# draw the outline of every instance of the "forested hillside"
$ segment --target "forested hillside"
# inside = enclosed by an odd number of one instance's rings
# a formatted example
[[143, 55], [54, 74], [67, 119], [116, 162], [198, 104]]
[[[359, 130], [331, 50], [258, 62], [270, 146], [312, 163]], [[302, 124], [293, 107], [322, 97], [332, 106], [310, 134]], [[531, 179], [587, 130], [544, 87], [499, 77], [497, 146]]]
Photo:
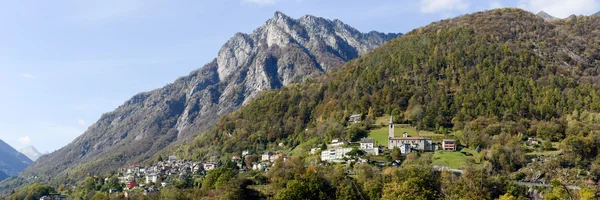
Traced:
[[22, 184], [21, 182], [39, 181], [56, 185], [67, 183], [73, 184], [89, 175], [105, 175], [120, 167], [142, 163], [152, 159], [155, 153], [171, 144], [186, 141], [210, 127], [223, 115], [230, 113], [248, 102], [264, 90], [279, 88], [290, 84], [304, 81], [338, 67], [350, 60], [369, 52], [381, 44], [400, 35], [375, 32], [362, 33], [338, 20], [331, 20], [308, 15], [295, 19], [277, 11], [273, 17], [251, 33], [237, 33], [223, 45], [213, 61], [183, 77], [178, 79], [162, 88], [136, 95], [113, 111], [105, 114], [84, 133], [66, 146], [38, 160], [21, 174], [20, 178], [0, 184], [0, 188], [11, 188]]
[[[159, 162], [166, 155], [176, 155], [185, 159], [204, 162], [218, 158], [219, 168], [167, 178], [174, 185], [161, 188], [159, 192], [131, 191], [130, 197], [145, 199], [428, 199], [595, 199], [599, 196], [600, 166], [600, 70], [600, 16], [577, 16], [549, 21], [523, 10], [506, 8], [475, 13], [433, 23], [390, 41], [375, 50], [321, 76], [305, 78], [302, 82], [263, 92], [240, 109], [219, 119], [215, 126], [204, 132], [198, 132], [195, 139], [153, 155]], [[340, 164], [322, 160], [320, 150], [313, 154], [310, 150], [314, 147], [331, 150], [327, 143], [334, 138], [356, 141], [381, 124], [381, 116], [392, 114], [395, 122], [433, 134], [454, 138], [461, 150], [428, 152], [422, 149], [401, 153], [400, 148], [384, 149], [381, 155], [361, 155], [355, 145]], [[109, 194], [118, 178], [114, 174], [110, 178], [91, 176], [79, 182], [80, 187], [73, 189], [60, 188], [60, 192], [83, 198], [125, 198], [124, 192]], [[449, 170], [434, 164], [442, 154], [463, 156], [461, 170]], [[275, 159], [269, 169], [252, 169], [266, 151], [286, 152], [289, 157]], [[356, 113], [362, 114], [360, 123], [347, 123], [349, 116]], [[17, 199], [28, 189], [21, 189], [8, 198]], [[241, 162], [239, 157], [246, 149], [249, 153]]]
[[[566, 136], [566, 117], [575, 113], [600, 111], [600, 97], [598, 86], [600, 59], [600, 17], [594, 16], [571, 17], [567, 19], [548, 22], [533, 14], [519, 9], [498, 9], [493, 11], [480, 12], [434, 23], [386, 43], [368, 55], [354, 60], [326, 75], [305, 83], [291, 85], [278, 90], [268, 91], [238, 111], [220, 119], [216, 127], [199, 136], [192, 142], [179, 148], [179, 153], [189, 158], [200, 159], [251, 149], [259, 152], [267, 150], [275, 143], [283, 142], [292, 148], [304, 141], [315, 138], [325, 141], [334, 137], [350, 138], [353, 132], [340, 131], [335, 124], [344, 124], [351, 113], [365, 113], [367, 119], [391, 113], [419, 128], [445, 133], [453, 130], [462, 132], [462, 142], [469, 146], [491, 146], [489, 137], [505, 132], [513, 134], [532, 134], [558, 141]], [[508, 127], [499, 126], [481, 131], [473, 131], [476, 127], [468, 126], [474, 122], [486, 121], [482, 128], [501, 122]], [[536, 129], [537, 125], [560, 127], [547, 135]], [[588, 131], [585, 127], [571, 134]]]

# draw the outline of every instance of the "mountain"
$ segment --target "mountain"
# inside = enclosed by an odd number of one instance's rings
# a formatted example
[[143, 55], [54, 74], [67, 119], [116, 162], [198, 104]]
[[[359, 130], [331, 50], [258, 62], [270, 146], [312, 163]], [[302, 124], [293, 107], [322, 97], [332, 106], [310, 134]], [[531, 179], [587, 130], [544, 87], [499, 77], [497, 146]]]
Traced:
[[32, 163], [32, 161], [24, 155], [16, 150], [12, 147], [0, 139], [0, 171], [3, 171], [6, 175], [15, 176], [24, 169]]
[[[600, 38], [600, 32], [587, 30], [600, 30], [600, 18], [578, 17], [566, 20], [547, 21], [527, 11], [507, 8], [471, 14], [438, 22], [416, 29], [381, 46], [371, 53], [360, 57], [324, 75], [300, 84], [296, 84], [263, 93], [239, 110], [221, 118], [215, 127], [171, 152], [189, 159], [205, 159], [214, 155], [226, 159], [244, 150], [260, 153], [277, 149], [306, 154], [311, 148], [325, 143], [334, 138], [351, 139], [365, 137], [365, 128], [358, 126], [344, 128], [350, 115], [357, 113], [365, 113], [365, 121], [372, 122], [379, 116], [391, 113], [400, 120], [421, 129], [444, 133], [454, 130], [461, 143], [468, 147], [488, 148], [493, 145], [492, 138], [501, 133], [538, 136], [543, 139], [557, 141], [570, 135], [587, 134], [600, 124], [586, 117], [597, 116], [600, 111], [600, 46], [597, 42]], [[549, 126], [558, 127], [547, 133], [542, 131]], [[576, 122], [579, 115], [584, 122]]]
[[595, 15], [600, 16], [600, 11], [594, 14]]
[[330, 20], [308, 15], [295, 20], [277, 11], [274, 16], [250, 34], [238, 33], [224, 44], [213, 61], [168, 85], [162, 88], [136, 95], [115, 110], [105, 114], [84, 133], [68, 145], [38, 160], [23, 172], [21, 177], [39, 177], [40, 181], [56, 183], [68, 182], [73, 183], [90, 174], [100, 174], [109, 172], [127, 164], [143, 162], [153, 157], [155, 153], [173, 143], [189, 140], [215, 123], [222, 115], [230, 113], [250, 101], [262, 91], [309, 80], [369, 52], [385, 42], [398, 36], [398, 34], [385, 34], [377, 32], [362, 33], [338, 20]]
[[546, 20], [550, 20], [559, 19], [549, 14], [544, 11], [540, 11], [540, 12], [536, 14], [538, 16]]
[[0, 181], [1, 181], [9, 177], [7, 174], [2, 171], [0, 171]]
[[37, 160], [39, 157], [43, 155], [43, 154], [39, 152], [36, 148], [32, 146], [29, 146], [19, 150], [19, 152], [20, 152], [25, 155], [30, 159], [33, 161]]

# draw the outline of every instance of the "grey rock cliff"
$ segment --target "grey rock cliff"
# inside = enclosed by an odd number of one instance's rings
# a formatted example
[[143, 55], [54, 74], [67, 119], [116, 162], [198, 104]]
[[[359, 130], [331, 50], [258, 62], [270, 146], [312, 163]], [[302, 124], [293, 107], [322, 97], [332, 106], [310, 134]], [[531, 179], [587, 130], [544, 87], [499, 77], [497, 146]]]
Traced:
[[202, 132], [214, 124], [219, 117], [237, 109], [258, 95], [260, 91], [282, 87], [323, 73], [370, 51], [400, 34], [385, 34], [376, 32], [362, 33], [338, 20], [329, 20], [312, 16], [304, 16], [296, 20], [277, 11], [274, 16], [250, 34], [238, 33], [225, 43], [214, 60], [200, 69], [193, 72], [160, 89], [136, 95], [115, 110], [105, 114], [83, 134], [68, 145], [39, 159], [22, 173], [21, 177], [38, 177], [40, 181], [53, 183], [78, 181], [81, 175], [97, 174], [110, 171], [127, 164], [142, 162], [150, 158], [158, 151], [173, 143], [184, 141]]
[[546, 20], [550, 20], [559, 19], [549, 14], [544, 11], [540, 11], [540, 12], [536, 14], [538, 16]]

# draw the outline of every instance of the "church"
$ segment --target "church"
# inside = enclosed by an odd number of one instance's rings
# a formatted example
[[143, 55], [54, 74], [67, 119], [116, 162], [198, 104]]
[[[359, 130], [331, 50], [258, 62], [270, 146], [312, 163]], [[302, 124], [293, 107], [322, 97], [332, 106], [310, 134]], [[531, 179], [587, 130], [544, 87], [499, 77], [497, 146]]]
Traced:
[[423, 137], [409, 137], [407, 132], [405, 132], [402, 137], [395, 137], [395, 129], [392, 116], [391, 115], [389, 125], [388, 144], [388, 148], [391, 149], [397, 147], [401, 149], [402, 153], [407, 153], [411, 150], [434, 151], [435, 151], [435, 147], [433, 144], [431, 139]]

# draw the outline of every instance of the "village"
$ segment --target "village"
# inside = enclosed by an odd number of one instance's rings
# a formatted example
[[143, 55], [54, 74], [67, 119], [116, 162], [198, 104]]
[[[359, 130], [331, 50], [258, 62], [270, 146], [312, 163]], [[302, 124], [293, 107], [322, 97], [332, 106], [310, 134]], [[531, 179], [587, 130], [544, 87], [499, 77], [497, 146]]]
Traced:
[[[393, 166], [399, 166], [401, 162], [397, 161], [387, 162], [370, 160], [361, 155], [381, 156], [384, 152], [387, 153], [394, 148], [398, 148], [402, 154], [407, 154], [413, 151], [425, 152], [444, 151], [457, 151], [457, 145], [454, 139], [443, 139], [441, 143], [434, 143], [431, 138], [423, 137], [413, 137], [404, 132], [401, 137], [396, 137], [395, 126], [391, 117], [388, 127], [388, 133], [387, 144], [377, 143], [374, 138], [361, 138], [360, 141], [352, 142], [346, 141], [339, 139], [334, 139], [328, 144], [321, 147], [310, 148], [309, 155], [317, 157], [321, 164], [330, 164], [339, 163], [343, 164], [375, 162], [380, 166], [390, 165]], [[132, 165], [128, 167], [118, 169], [117, 172], [119, 182], [124, 185], [125, 195], [130, 190], [143, 190], [144, 194], [159, 191], [162, 187], [166, 187], [173, 184], [172, 180], [180, 180], [186, 177], [200, 177], [210, 171], [222, 165], [217, 157], [213, 157], [204, 162], [179, 159], [175, 156], [169, 156], [164, 160], [159, 157], [159, 161], [149, 166]], [[251, 155], [259, 159], [246, 163], [246, 158], [251, 153], [247, 150], [242, 152], [240, 156], [232, 156], [230, 160], [239, 169], [241, 173], [248, 171], [261, 171], [268, 172], [275, 162], [280, 159], [284, 162], [290, 157], [283, 153], [277, 153], [269, 151], [258, 155]], [[349, 123], [358, 123], [360, 120], [360, 114], [350, 116]], [[110, 190], [108, 193], [119, 192], [116, 188]], [[446, 166], [439, 166], [440, 169], [450, 169]]]

